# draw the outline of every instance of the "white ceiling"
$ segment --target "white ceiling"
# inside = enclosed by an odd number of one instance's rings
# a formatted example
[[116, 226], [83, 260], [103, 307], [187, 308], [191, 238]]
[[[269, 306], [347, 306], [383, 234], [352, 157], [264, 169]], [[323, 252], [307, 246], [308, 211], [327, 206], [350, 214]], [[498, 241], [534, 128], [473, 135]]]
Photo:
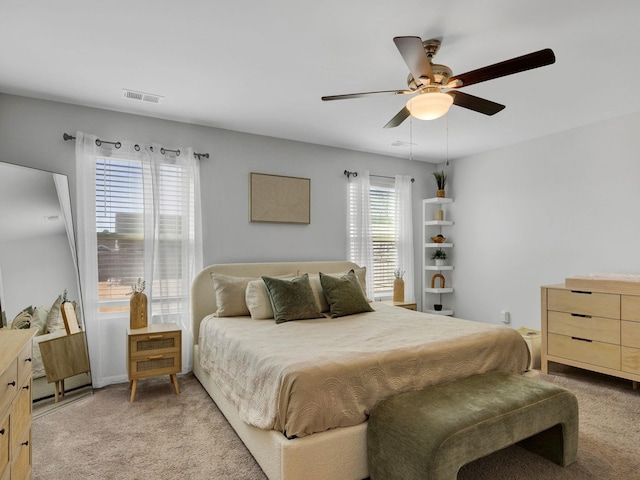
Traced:
[[[640, 99], [634, 88], [640, 81], [640, 68], [636, 52], [640, 44], [640, 3], [635, 0], [541, 0], [525, 2], [509, 0], [442, 1], [416, 0], [258, 0], [230, 1], [112, 0], [105, 2], [82, 0], [0, 0], [0, 92], [72, 103], [276, 137], [408, 158], [411, 150], [392, 143], [414, 141], [413, 158], [438, 163], [447, 155], [447, 127], [449, 158], [455, 158], [639, 111]], [[458, 74], [548, 47], [556, 52], [556, 64], [472, 86], [462, 90], [508, 106], [492, 118], [454, 106], [447, 117], [433, 121], [406, 121], [399, 128], [383, 130], [382, 126], [401, 108], [408, 97], [391, 95], [330, 102], [319, 100], [324, 95], [405, 88], [408, 69], [391, 39], [406, 35], [442, 39], [442, 47], [435, 59]], [[166, 97], [159, 106], [122, 98], [123, 87]]]

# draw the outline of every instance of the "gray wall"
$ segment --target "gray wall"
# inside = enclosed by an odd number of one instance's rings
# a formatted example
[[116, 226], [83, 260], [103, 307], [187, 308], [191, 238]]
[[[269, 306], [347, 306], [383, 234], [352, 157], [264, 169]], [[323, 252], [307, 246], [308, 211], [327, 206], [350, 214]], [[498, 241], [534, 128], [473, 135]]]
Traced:
[[451, 208], [456, 225], [451, 228], [455, 269], [453, 275], [455, 316], [500, 324], [500, 310], [511, 311], [512, 325], [540, 329], [540, 286], [561, 283], [569, 276], [601, 272], [640, 273], [639, 239], [640, 235], [640, 114], [634, 114], [451, 162], [448, 192], [456, 201]]

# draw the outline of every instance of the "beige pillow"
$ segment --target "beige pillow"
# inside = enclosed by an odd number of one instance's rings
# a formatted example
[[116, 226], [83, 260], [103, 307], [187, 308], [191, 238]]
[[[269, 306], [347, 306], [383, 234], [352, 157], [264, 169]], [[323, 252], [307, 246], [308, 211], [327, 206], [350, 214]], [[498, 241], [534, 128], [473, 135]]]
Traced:
[[49, 309], [44, 307], [36, 307], [32, 316], [32, 320], [31, 327], [37, 327], [38, 331], [36, 335], [42, 335], [47, 333], [47, 321], [49, 313]]
[[329, 306], [325, 297], [320, 279], [319, 274], [309, 274], [309, 279], [313, 293], [319, 308], [320, 312], [324, 313], [329, 311]]
[[249, 282], [246, 289], [245, 298], [247, 306], [251, 315], [252, 319], [274, 319], [274, 314], [266, 286], [262, 279], [257, 279]]
[[214, 287], [216, 299], [217, 309], [213, 316], [220, 317], [245, 316], [251, 315], [247, 306], [245, 298], [245, 294], [248, 283], [256, 278], [248, 277], [237, 277], [214, 273], [210, 273]]
[[61, 312], [61, 306], [63, 297], [60, 294], [51, 307], [48, 314], [47, 319], [47, 323], [46, 328], [48, 333], [51, 333], [62, 330], [66, 331], [63, 318]]

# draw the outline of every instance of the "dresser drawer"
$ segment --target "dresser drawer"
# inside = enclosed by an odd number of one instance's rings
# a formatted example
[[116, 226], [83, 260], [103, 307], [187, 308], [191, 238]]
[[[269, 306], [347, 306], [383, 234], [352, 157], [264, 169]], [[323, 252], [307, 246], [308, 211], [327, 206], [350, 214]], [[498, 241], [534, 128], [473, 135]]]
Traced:
[[620, 319], [620, 295], [610, 294], [584, 292], [579, 292], [561, 289], [549, 289], [547, 300], [548, 310], [601, 317], [611, 318], [616, 319]]
[[548, 331], [552, 333], [609, 343], [616, 344], [620, 344], [620, 335], [621, 321], [609, 318], [585, 316], [562, 312], [548, 311]]
[[6, 367], [4, 371], [0, 372], [0, 412], [4, 411], [11, 403], [18, 389], [18, 383], [17, 379], [18, 375], [17, 362], [14, 360]]
[[640, 322], [626, 321], [623, 320], [621, 323], [621, 344], [625, 346], [640, 348]]
[[152, 333], [141, 335], [131, 335], [129, 338], [131, 356], [143, 356], [152, 354], [162, 354], [176, 352], [181, 348], [181, 331], [179, 331]]
[[621, 298], [621, 318], [625, 320], [631, 320], [640, 321], [640, 296], [622, 295]]
[[549, 333], [547, 350], [549, 355], [556, 356], [593, 365], [620, 370], [621, 360], [621, 346], [594, 341], [587, 341], [568, 336]]
[[162, 354], [157, 353], [145, 356], [132, 357], [130, 360], [130, 379], [136, 379], [157, 376], [175, 374], [181, 371], [181, 352], [172, 352], [174, 353]]
[[31, 465], [31, 447], [30, 449], [31, 439], [30, 430], [21, 440], [16, 449], [12, 453], [14, 461], [11, 471], [11, 480], [20, 480], [31, 479], [32, 466]]
[[623, 371], [640, 375], [640, 348], [632, 348], [622, 346], [622, 369]]
[[22, 384], [29, 375], [31, 375], [32, 369], [32, 350], [33, 352], [32, 342], [28, 342], [28, 343], [19, 354], [17, 358], [18, 376], [18, 382]]
[[11, 413], [11, 439], [13, 451], [17, 453], [20, 443], [24, 441], [25, 433], [30, 430], [32, 417], [31, 388], [31, 382], [29, 378], [25, 385], [21, 386], [16, 400], [13, 405]]
[[7, 413], [4, 417], [0, 417], [0, 479], [2, 476], [2, 472], [4, 472], [7, 467], [9, 463], [9, 456], [10, 434], [10, 418]]

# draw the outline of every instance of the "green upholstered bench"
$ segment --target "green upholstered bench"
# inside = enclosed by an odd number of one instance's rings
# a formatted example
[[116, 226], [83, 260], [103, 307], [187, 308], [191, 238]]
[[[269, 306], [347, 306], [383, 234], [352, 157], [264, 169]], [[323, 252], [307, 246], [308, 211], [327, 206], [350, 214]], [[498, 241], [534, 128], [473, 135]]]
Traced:
[[538, 379], [502, 372], [489, 372], [387, 398], [376, 405], [369, 417], [367, 435], [368, 465], [371, 480], [455, 480], [459, 469], [465, 464], [518, 442], [527, 448], [563, 466], [567, 466], [576, 460], [578, 444], [578, 405], [575, 396], [565, 389]]

